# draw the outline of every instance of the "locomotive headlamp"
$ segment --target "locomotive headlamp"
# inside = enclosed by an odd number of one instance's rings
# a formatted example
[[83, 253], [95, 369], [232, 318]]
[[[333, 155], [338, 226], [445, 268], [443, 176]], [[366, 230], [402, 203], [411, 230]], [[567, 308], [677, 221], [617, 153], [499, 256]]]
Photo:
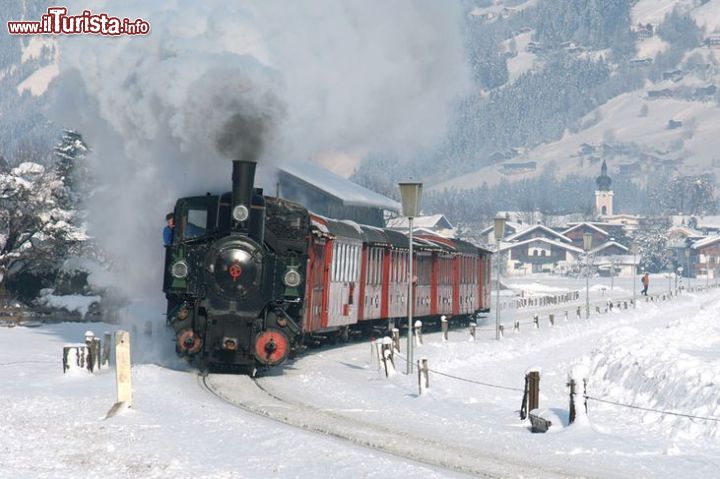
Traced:
[[283, 278], [283, 282], [287, 287], [294, 288], [300, 285], [302, 281], [302, 277], [300, 273], [294, 269], [289, 269], [285, 274]]
[[238, 222], [243, 222], [247, 220], [249, 216], [249, 212], [248, 208], [244, 205], [241, 204], [234, 207], [232, 211], [232, 215], [234, 220]]
[[182, 279], [187, 277], [189, 272], [189, 266], [183, 259], [174, 263], [171, 267], [171, 274], [174, 278], [178, 279]]

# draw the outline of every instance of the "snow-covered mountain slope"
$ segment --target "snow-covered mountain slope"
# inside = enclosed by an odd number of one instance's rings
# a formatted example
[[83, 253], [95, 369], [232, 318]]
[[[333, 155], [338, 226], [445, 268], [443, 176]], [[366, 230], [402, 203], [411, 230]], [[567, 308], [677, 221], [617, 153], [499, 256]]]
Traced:
[[[600, 158], [607, 159], [611, 174], [624, 174], [642, 182], [650, 174], [664, 169], [676, 174], [720, 173], [720, 137], [717, 133], [717, 126], [720, 122], [720, 49], [703, 45], [686, 52], [677, 67], [668, 67], [657, 81], [647, 80], [642, 88], [616, 96], [589, 113], [573, 131], [566, 131], [561, 139], [540, 145], [506, 161], [484, 166], [475, 171], [431, 185], [430, 190], [479, 188], [483, 183], [496, 184], [504, 179], [511, 181], [538, 176], [550, 166], [559, 178], [570, 174], [597, 175]], [[681, 0], [640, 0], [632, 10], [633, 23], [651, 23], [656, 26], [676, 7], [686, 8], [707, 39], [720, 24], [720, 0], [712, 0], [702, 5], [698, 2]], [[671, 45], [657, 35], [636, 41], [635, 60], [658, 60], [658, 55], [667, 52]], [[519, 54], [508, 61], [511, 78], [534, 67], [532, 61], [522, 61]], [[524, 33], [514, 38], [518, 46], [528, 33]]]

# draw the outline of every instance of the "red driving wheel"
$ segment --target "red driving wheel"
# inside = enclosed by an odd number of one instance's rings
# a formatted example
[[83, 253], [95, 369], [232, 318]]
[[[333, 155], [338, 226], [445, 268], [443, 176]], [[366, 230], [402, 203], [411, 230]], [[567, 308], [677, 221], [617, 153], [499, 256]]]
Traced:
[[269, 329], [256, 335], [254, 352], [256, 359], [263, 364], [270, 366], [274, 366], [282, 363], [287, 359], [289, 352], [289, 344], [287, 336], [281, 331], [273, 329]]

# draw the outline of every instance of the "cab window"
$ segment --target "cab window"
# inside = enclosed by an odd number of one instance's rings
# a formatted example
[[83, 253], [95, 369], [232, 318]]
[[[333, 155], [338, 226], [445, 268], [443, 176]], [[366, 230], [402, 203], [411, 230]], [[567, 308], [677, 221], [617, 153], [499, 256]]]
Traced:
[[187, 220], [184, 231], [184, 239], [190, 239], [202, 236], [206, 233], [207, 219], [207, 210], [203, 209], [189, 209], [188, 211]]

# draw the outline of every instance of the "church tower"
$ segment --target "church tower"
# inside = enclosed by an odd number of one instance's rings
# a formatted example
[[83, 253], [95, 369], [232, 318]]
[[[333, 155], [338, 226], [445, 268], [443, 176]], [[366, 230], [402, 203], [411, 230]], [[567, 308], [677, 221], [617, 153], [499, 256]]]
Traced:
[[600, 177], [599, 175], [596, 180], [597, 188], [595, 192], [595, 213], [596, 217], [604, 217], [613, 215], [613, 196], [614, 194], [611, 188], [612, 179], [607, 174], [607, 166], [605, 160], [603, 160]]

